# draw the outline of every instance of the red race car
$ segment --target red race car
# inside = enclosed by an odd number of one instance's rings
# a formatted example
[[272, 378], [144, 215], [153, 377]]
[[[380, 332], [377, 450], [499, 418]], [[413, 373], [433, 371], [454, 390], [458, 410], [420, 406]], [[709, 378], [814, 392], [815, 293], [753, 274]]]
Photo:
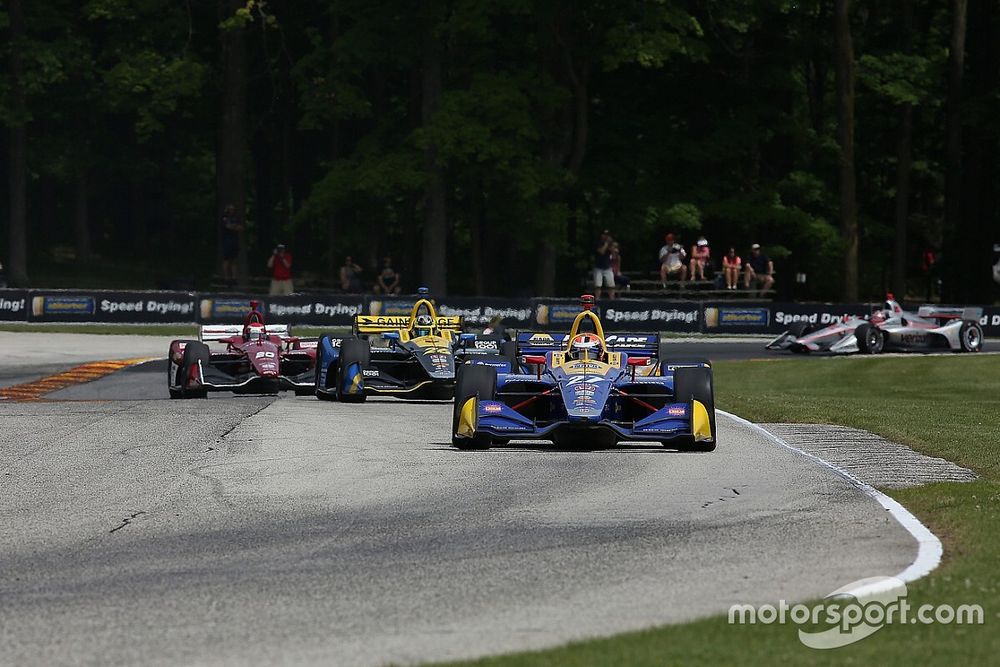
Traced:
[[[190, 340], [176, 340], [171, 342], [168, 355], [167, 381], [170, 398], [206, 398], [208, 391], [229, 391], [242, 394], [274, 394], [282, 390], [294, 390], [297, 395], [313, 395], [315, 383], [316, 340], [293, 337], [287, 325], [266, 325], [257, 301], [250, 301], [250, 309], [242, 325], [208, 325], [201, 327], [198, 341]], [[207, 343], [216, 342], [226, 346], [224, 351], [212, 352]]]

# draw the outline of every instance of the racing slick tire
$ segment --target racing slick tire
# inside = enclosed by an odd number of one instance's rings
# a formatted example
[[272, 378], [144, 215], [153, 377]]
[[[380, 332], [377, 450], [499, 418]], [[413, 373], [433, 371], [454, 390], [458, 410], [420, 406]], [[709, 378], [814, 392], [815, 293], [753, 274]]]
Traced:
[[462, 406], [471, 398], [492, 400], [495, 396], [497, 375], [496, 370], [492, 367], [481, 365], [467, 365], [463, 370], [457, 382], [453, 411], [452, 438], [452, 443], [457, 449], [467, 450], [488, 449], [494, 440], [488, 435], [476, 435], [472, 438], [458, 437], [457, 433]]
[[358, 338], [349, 338], [342, 341], [336, 376], [337, 380], [336, 394], [339, 401], [347, 403], [360, 403], [366, 401], [366, 395], [364, 391], [357, 394], [348, 394], [343, 392], [347, 379], [346, 374], [352, 365], [359, 364], [362, 369], [370, 364], [370, 346], [368, 341]]
[[970, 353], [981, 352], [983, 345], [983, 331], [978, 323], [966, 321], [962, 324], [958, 335], [961, 351]]
[[865, 323], [858, 326], [855, 331], [855, 335], [859, 351], [864, 354], [878, 354], [883, 351], [884, 343], [884, 334], [879, 328], [869, 323]]
[[708, 358], [702, 357], [694, 357], [679, 359], [669, 359], [669, 352], [667, 357], [660, 357], [660, 363], [659, 374], [664, 376], [664, 371], [668, 371], [673, 366], [688, 364], [705, 364], [711, 369], [711, 362]]
[[519, 362], [517, 354], [517, 347], [515, 341], [505, 341], [501, 343], [500, 350], [500, 355], [511, 363], [512, 372], [516, 373], [520, 372], [519, 366]]
[[183, 389], [173, 387], [183, 387], [183, 362], [177, 366], [176, 370], [172, 371], [172, 363], [171, 354], [175, 344], [182, 343], [186, 345], [198, 341], [186, 340], [176, 340], [171, 342], [167, 362], [167, 380], [168, 392], [171, 399], [179, 399], [183, 398]]
[[181, 366], [178, 371], [178, 384], [183, 388], [179, 390], [179, 396], [175, 396], [171, 391], [171, 398], [207, 398], [207, 389], [203, 387], [191, 390], [185, 388], [190, 377], [192, 370], [200, 361], [203, 367], [210, 364], [211, 354], [207, 345], [199, 341], [189, 341], [185, 346]]
[[668, 441], [663, 444], [668, 447], [676, 447], [679, 451], [692, 452], [710, 452], [716, 449], [718, 437], [714, 404], [714, 385], [712, 369], [702, 367], [686, 367], [677, 369], [674, 373], [674, 385], [675, 401], [689, 403], [692, 399], [698, 401], [704, 405], [708, 413], [712, 437], [711, 441], [696, 441], [691, 437], [676, 441]]
[[[330, 372], [327, 375], [326, 386], [321, 388], [329, 391], [320, 391], [320, 353], [324, 340], [333, 338], [333, 334], [325, 333], [319, 337], [317, 344], [317, 351], [316, 362], [314, 366], [314, 388], [313, 392], [319, 400], [330, 401], [335, 401], [337, 398], [335, 391], [330, 391], [329, 383], [331, 378]], [[331, 376], [336, 377], [336, 373]]]

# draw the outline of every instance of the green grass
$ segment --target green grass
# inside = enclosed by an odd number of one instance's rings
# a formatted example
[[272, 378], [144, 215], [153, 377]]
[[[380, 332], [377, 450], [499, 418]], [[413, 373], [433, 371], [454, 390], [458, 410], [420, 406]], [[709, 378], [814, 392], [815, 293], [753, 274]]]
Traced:
[[852, 664], [996, 664], [1000, 655], [1000, 502], [1000, 357], [988, 356], [807, 359], [716, 363], [717, 406], [757, 422], [835, 423], [866, 429], [976, 470], [984, 478], [972, 483], [941, 483], [889, 492], [945, 541], [944, 564], [927, 577], [909, 585], [909, 604], [980, 604], [985, 610], [985, 625], [889, 625], [856, 644], [829, 651], [815, 651], [799, 644], [795, 625], [730, 626], [725, 616], [577, 643], [550, 650], [493, 657], [462, 664], [501, 666], [624, 665]]

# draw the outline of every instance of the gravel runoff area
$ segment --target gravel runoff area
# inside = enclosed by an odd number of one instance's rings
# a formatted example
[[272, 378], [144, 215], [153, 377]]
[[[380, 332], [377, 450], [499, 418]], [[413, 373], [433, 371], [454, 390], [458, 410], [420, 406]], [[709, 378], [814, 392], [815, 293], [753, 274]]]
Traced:
[[967, 482], [979, 478], [974, 472], [941, 458], [921, 454], [906, 446], [893, 442], [864, 430], [836, 425], [814, 424], [761, 424], [769, 431], [793, 446], [823, 459], [849, 472], [860, 480], [878, 488], [897, 489], [943, 481]]

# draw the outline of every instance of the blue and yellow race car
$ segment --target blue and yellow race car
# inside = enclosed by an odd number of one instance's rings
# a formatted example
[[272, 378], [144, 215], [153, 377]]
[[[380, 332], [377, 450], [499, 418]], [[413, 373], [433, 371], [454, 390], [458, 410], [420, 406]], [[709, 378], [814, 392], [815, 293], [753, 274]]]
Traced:
[[504, 339], [498, 335], [487, 335], [463, 332], [463, 318], [456, 316], [439, 316], [424, 287], [418, 291], [419, 297], [408, 316], [356, 315], [354, 321], [354, 336], [341, 337], [325, 334], [317, 341], [315, 380], [315, 395], [322, 400], [338, 400], [342, 402], [364, 402], [368, 396], [392, 396], [405, 399], [450, 400], [454, 394], [457, 365], [472, 357], [482, 360], [497, 359], [503, 353]]
[[513, 440], [535, 439], [553, 441], [557, 446], [578, 447], [612, 446], [619, 441], [651, 441], [684, 451], [714, 451], [717, 441], [712, 368], [707, 360], [667, 362], [657, 333], [605, 336], [601, 320], [592, 310], [594, 298], [585, 294], [581, 301], [582, 308], [568, 335], [524, 332], [518, 335], [515, 359], [469, 359], [460, 369], [454, 401], [452, 443], [460, 449], [481, 449]]

